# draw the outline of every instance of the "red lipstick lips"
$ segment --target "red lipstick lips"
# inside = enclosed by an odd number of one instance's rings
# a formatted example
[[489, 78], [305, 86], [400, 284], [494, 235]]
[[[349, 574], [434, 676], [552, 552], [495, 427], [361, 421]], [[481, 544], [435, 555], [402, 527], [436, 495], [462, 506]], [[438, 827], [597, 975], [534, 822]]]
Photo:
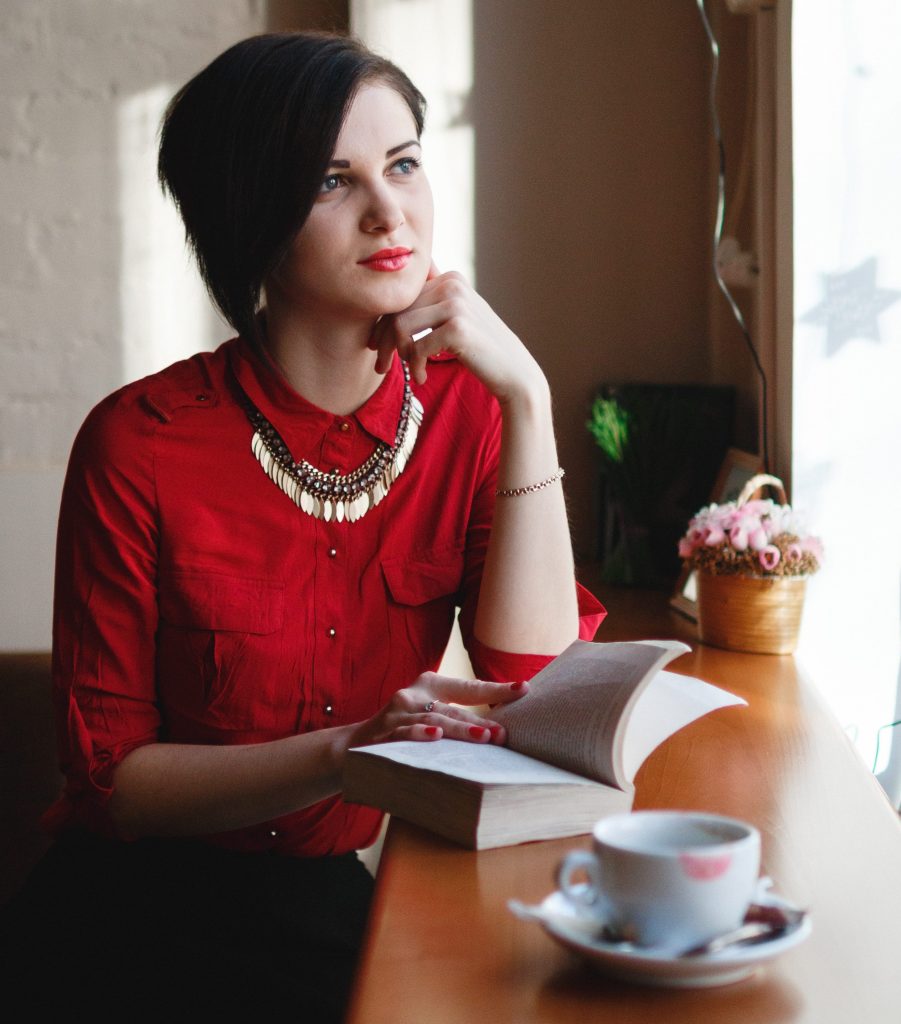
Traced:
[[409, 261], [412, 251], [404, 247], [384, 248], [362, 260], [358, 261], [360, 265], [372, 270], [383, 272], [391, 272], [403, 269]]

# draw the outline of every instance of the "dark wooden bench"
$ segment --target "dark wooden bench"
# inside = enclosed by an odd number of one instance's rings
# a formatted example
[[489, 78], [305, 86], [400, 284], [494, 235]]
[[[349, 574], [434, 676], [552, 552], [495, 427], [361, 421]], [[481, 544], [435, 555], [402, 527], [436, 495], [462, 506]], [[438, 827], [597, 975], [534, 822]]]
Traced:
[[62, 779], [58, 766], [51, 700], [50, 653], [0, 654], [0, 905], [6, 902], [19, 887], [31, 868], [51, 843], [40, 827], [40, 816], [60, 791]]

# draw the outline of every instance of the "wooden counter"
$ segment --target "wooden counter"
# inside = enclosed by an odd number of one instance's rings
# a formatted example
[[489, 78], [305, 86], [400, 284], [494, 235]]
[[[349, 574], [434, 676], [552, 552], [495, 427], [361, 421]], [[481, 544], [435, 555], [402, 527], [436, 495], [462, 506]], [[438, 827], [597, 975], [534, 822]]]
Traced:
[[348, 1020], [353, 1024], [441, 1024], [584, 1022], [703, 1024], [895, 1024], [901, 1020], [901, 826], [894, 810], [792, 658], [735, 654], [698, 645], [693, 625], [668, 609], [665, 595], [610, 590], [600, 593], [610, 612], [598, 640], [677, 637], [696, 649], [671, 666], [741, 695], [750, 706], [720, 710], [672, 737], [649, 758], [638, 775], [635, 808], [701, 809], [742, 818], [758, 826], [763, 836], [763, 872], [773, 877], [778, 892], [811, 910], [814, 931], [807, 941], [746, 981], [715, 989], [679, 990], [644, 988], [614, 981], [596, 973], [550, 939], [537, 924], [516, 920], [505, 906], [510, 897], [537, 903], [553, 889], [553, 869], [567, 849], [590, 845], [587, 837], [472, 853], [398, 820], [391, 823], [382, 857], [367, 942]]

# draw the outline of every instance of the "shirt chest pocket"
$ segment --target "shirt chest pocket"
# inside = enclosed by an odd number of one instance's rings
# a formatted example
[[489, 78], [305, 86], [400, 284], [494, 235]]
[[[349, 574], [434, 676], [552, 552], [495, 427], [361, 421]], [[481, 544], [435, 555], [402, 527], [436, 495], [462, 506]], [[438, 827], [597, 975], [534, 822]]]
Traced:
[[284, 588], [282, 582], [197, 572], [180, 571], [168, 574], [160, 581], [159, 608], [161, 619], [173, 626], [191, 629], [236, 632], [266, 635], [282, 628], [284, 613]]
[[164, 711], [177, 737], [183, 730], [194, 735], [209, 728], [211, 741], [224, 731], [272, 728], [279, 709], [288, 710], [279, 683], [283, 676], [284, 587], [282, 582], [187, 570], [168, 573], [161, 578], [159, 592], [158, 680]]
[[464, 560], [462, 550], [453, 549], [415, 557], [394, 558], [382, 560], [382, 572], [388, 595], [388, 629], [392, 661], [409, 658], [409, 666], [405, 665], [410, 680], [422, 672], [437, 669], [449, 638], [463, 575]]

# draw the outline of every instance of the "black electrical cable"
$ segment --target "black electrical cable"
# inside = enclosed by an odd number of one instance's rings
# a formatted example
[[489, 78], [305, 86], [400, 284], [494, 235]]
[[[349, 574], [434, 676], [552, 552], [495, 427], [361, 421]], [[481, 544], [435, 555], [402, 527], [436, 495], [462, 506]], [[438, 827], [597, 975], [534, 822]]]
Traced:
[[768, 414], [768, 389], [767, 378], [754, 343], [742, 313], [720, 273], [717, 261], [725, 214], [725, 150], [720, 125], [716, 99], [719, 62], [719, 46], [708, 19], [705, 7], [705, 0], [696, 0], [700, 16], [711, 46], [712, 62], [709, 100], [714, 134], [719, 157], [717, 213], [714, 232], [712, 265], [716, 282], [724, 295], [741, 330], [759, 376], [761, 384], [761, 428], [763, 470], [769, 474]]

